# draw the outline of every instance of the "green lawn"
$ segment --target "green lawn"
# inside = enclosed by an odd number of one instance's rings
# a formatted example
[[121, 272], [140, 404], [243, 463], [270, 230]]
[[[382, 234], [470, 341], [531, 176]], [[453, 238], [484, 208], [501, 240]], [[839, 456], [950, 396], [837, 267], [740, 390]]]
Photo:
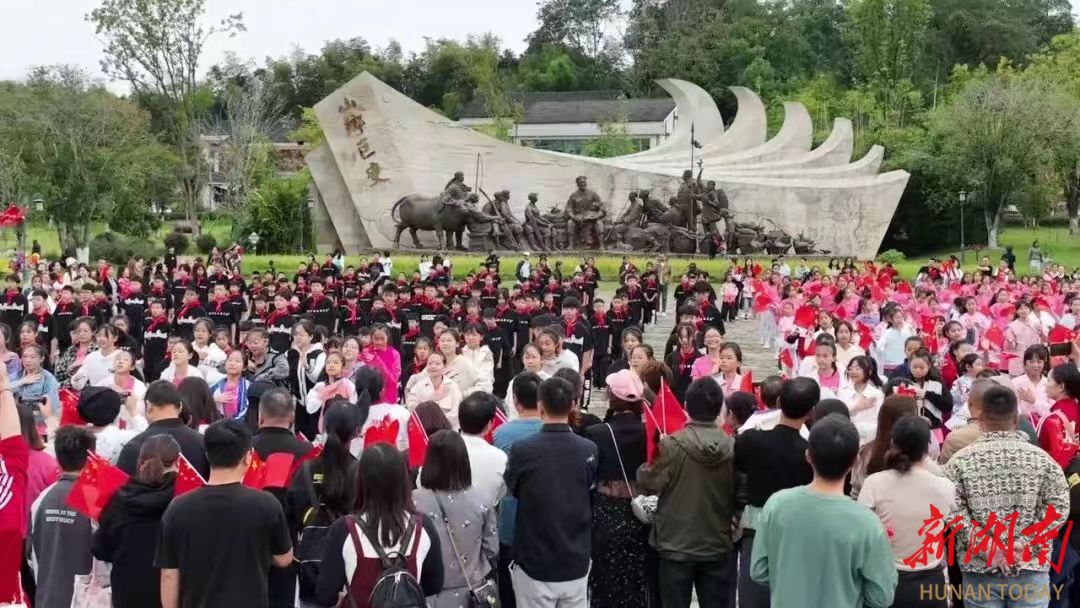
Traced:
[[[1010, 227], [1001, 231], [1000, 246], [1012, 246], [1018, 259], [1017, 269], [1024, 275], [1027, 270], [1027, 251], [1034, 240], [1039, 240], [1045, 255], [1070, 269], [1080, 267], [1080, 235], [1070, 237], [1067, 227], [1051, 227], [1038, 229]], [[272, 260], [276, 269], [291, 275], [299, 263], [308, 259], [305, 255], [259, 255], [246, 257], [244, 269], [264, 271]], [[60, 250], [57, 232], [45, 223], [34, 223], [30, 226], [28, 239], [38, 239], [47, 258], [55, 258]], [[684, 272], [690, 261], [714, 276], [721, 276], [731, 264], [726, 258], [711, 260], [701, 258], [693, 260], [673, 259], [673, 270], [676, 276]], [[454, 263], [456, 276], [462, 277], [482, 264], [486, 255], [472, 255], [453, 251], [448, 254]], [[215, 236], [219, 244], [228, 244], [231, 228], [229, 218], [203, 221], [204, 230]], [[395, 273], [404, 271], [408, 276], [416, 269], [420, 257], [418, 253], [400, 252], [393, 256]], [[610, 279], [616, 277], [622, 254], [597, 256], [597, 265], [603, 278]], [[982, 255], [989, 255], [996, 265], [1004, 250], [986, 250], [978, 251], [969, 249], [965, 256], [965, 268], [973, 269]], [[903, 276], [911, 278], [930, 256], [924, 256], [900, 262], [897, 266]], [[569, 273], [581, 261], [580, 257], [553, 255], [549, 257], [550, 264], [562, 260], [564, 272]], [[508, 277], [512, 275], [521, 256], [514, 254], [503, 255], [502, 273]], [[14, 232], [6, 231], [0, 235], [0, 250], [14, 247]], [[161, 239], [172, 230], [173, 222], [165, 222], [152, 239], [161, 244]], [[648, 261], [655, 260], [655, 256], [630, 255], [635, 264], [643, 270]], [[91, 232], [96, 235], [108, 230], [104, 224], [94, 224]], [[951, 254], [960, 257], [960, 251], [935, 252], [934, 257], [944, 258]], [[826, 266], [828, 258], [810, 258], [811, 265]], [[363, 258], [372, 256], [349, 256], [346, 264], [356, 264]], [[770, 257], [759, 256], [755, 259], [764, 265], [769, 263]], [[320, 263], [325, 256], [319, 255], [317, 259]]]

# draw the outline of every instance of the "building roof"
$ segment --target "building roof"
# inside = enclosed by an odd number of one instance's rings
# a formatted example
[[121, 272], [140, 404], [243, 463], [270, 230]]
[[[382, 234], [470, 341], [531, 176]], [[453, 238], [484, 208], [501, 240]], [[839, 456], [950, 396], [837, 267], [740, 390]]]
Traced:
[[[525, 111], [520, 124], [583, 123], [594, 123], [619, 117], [625, 115], [627, 122], [661, 122], [675, 109], [675, 100], [668, 98], [640, 98], [620, 99], [620, 91], [575, 91], [564, 92], [511, 93], [510, 97], [515, 103], [523, 104]], [[462, 109], [458, 118], [489, 118], [482, 100], [473, 100]]]

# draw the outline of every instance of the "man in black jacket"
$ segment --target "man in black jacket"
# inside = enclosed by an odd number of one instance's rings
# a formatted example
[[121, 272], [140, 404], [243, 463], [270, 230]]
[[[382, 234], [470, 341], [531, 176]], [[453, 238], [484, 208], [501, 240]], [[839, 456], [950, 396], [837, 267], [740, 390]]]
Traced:
[[[285, 388], [274, 388], [264, 393], [259, 400], [259, 429], [253, 440], [253, 447], [264, 463], [271, 455], [279, 453], [291, 453], [298, 459], [307, 455], [312, 449], [312, 444], [297, 437], [291, 429], [295, 412], [295, 406], [291, 394]], [[295, 563], [285, 568], [272, 568], [269, 575], [268, 588], [271, 608], [290, 608], [294, 605], [296, 578], [297, 574]], [[269, 490], [280, 502], [288, 522], [297, 520], [290, 512], [286, 491], [282, 489]], [[292, 543], [296, 544], [298, 530], [290, 529]]]
[[161, 434], [167, 434], [173, 437], [180, 446], [182, 454], [204, 479], [209, 475], [209, 464], [207, 460], [202, 437], [197, 431], [187, 426], [180, 420], [181, 398], [175, 387], [169, 381], [159, 380], [150, 384], [145, 395], [146, 417], [150, 424], [147, 429], [130, 440], [123, 448], [118, 459], [117, 466], [130, 475], [134, 475], [137, 469], [139, 452], [144, 441], [149, 437]]

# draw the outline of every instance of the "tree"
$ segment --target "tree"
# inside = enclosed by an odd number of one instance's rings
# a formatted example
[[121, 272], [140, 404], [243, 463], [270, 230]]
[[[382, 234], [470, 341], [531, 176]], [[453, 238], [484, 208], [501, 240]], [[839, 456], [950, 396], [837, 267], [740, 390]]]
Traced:
[[176, 158], [156, 141], [149, 128], [149, 116], [131, 102], [117, 98], [76, 67], [57, 66], [35, 69], [25, 85], [8, 85], [0, 89], [0, 158], [14, 159], [22, 174], [16, 187], [23, 193], [34, 193], [42, 197], [47, 215], [55, 221], [61, 246], [66, 253], [88, 245], [91, 221], [104, 219], [137, 236], [146, 236], [156, 220], [150, 212], [151, 203], [169, 200], [175, 192], [174, 166]]
[[236, 215], [245, 212], [248, 197], [261, 179], [265, 179], [272, 171], [273, 154], [272, 139], [274, 131], [281, 123], [282, 113], [280, 104], [273, 94], [258, 82], [245, 88], [234, 86], [224, 93], [223, 116], [209, 123], [204, 130], [220, 137], [221, 164], [220, 171], [224, 175], [226, 190], [223, 205], [226, 210], [233, 212], [234, 227], [240, 225]]
[[293, 175], [273, 178], [263, 183], [251, 197], [249, 213], [242, 231], [246, 234], [252, 232], [260, 234], [259, 251], [266, 253], [280, 253], [310, 250], [314, 246], [311, 215], [306, 203], [309, 192], [310, 176], [306, 170]]
[[854, 0], [849, 6], [849, 39], [855, 58], [857, 80], [870, 94], [883, 112], [882, 117], [887, 124], [902, 126], [921, 105], [920, 97], [914, 83], [932, 14], [928, 0]]
[[1055, 173], [1062, 190], [1069, 218], [1070, 234], [1074, 234], [1077, 230], [1080, 211], [1080, 108], [1076, 104], [1080, 104], [1080, 31], [1056, 36], [1045, 50], [1033, 56], [1029, 67], [1025, 72], [1026, 77], [1048, 82], [1061, 88], [1074, 102], [1074, 111], [1065, 116], [1065, 121], [1052, 127], [1059, 137], [1055, 152]]
[[[1055, 139], [1048, 126], [1057, 123], [1068, 105], [1060, 91], [1020, 79], [1006, 65], [995, 74], [984, 72], [966, 85], [949, 104], [941, 108], [931, 117], [930, 130], [940, 152], [940, 172], [951, 177], [945, 185], [950, 191], [969, 190], [968, 203], [982, 210], [990, 248], [996, 248], [1001, 209], [1010, 204], [1020, 204], [1053, 169]], [[951, 196], [942, 201], [946, 205], [956, 205]]]
[[638, 151], [628, 131], [627, 118], [625, 112], [611, 119], [603, 119], [599, 121], [600, 136], [591, 140], [584, 144], [582, 154], [586, 156], [598, 158], [607, 158], [634, 153]]
[[531, 48], [540, 48], [552, 44], [564, 44], [583, 53], [593, 59], [598, 59], [604, 52], [612, 52], [619, 44], [608, 35], [607, 30], [622, 14], [619, 0], [543, 0], [539, 5], [537, 17], [540, 24], [537, 30], [530, 34], [527, 39]]
[[200, 119], [208, 109], [207, 98], [201, 95], [197, 78], [205, 44], [216, 35], [232, 36], [244, 29], [242, 14], [233, 15], [210, 27], [204, 26], [205, 0], [102, 0], [102, 4], [87, 15], [105, 45], [102, 69], [108, 75], [129, 83], [137, 97], [159, 116], [160, 123], [166, 127], [165, 140], [174, 147], [181, 162], [179, 176], [187, 219], [198, 232], [197, 210], [206, 174], [201, 165], [203, 157], [199, 131]]

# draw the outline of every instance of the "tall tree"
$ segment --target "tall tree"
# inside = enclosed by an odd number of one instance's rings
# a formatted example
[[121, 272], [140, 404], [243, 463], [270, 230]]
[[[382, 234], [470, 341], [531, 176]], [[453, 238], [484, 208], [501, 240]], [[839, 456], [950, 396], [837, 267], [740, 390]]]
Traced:
[[564, 44], [583, 53], [593, 59], [598, 59], [604, 52], [609, 52], [618, 47], [618, 42], [609, 34], [609, 30], [622, 13], [619, 0], [543, 0], [539, 5], [537, 17], [540, 24], [537, 30], [530, 34], [527, 39], [531, 47], [538, 48], [551, 44]]
[[200, 95], [198, 74], [204, 48], [208, 40], [218, 35], [232, 36], [244, 29], [242, 14], [232, 15], [212, 26], [204, 25], [205, 0], [102, 0], [102, 4], [87, 15], [104, 44], [103, 71], [108, 75], [129, 83], [137, 97], [149, 104], [152, 111], [159, 113], [168, 143], [174, 147], [181, 162], [180, 180], [187, 220], [198, 230], [197, 211], [206, 176], [201, 166], [203, 157], [199, 129], [200, 120], [208, 108], [208, 98]]
[[1031, 63], [1025, 72], [1025, 76], [1059, 85], [1073, 101], [1073, 112], [1062, 122], [1051, 126], [1059, 138], [1055, 156], [1055, 172], [1061, 187], [1069, 218], [1071, 235], [1078, 230], [1078, 216], [1080, 212], [1080, 31], [1070, 33], [1056, 36], [1045, 50], [1032, 57]]
[[77, 68], [61, 66], [35, 69], [25, 85], [10, 85], [0, 89], [0, 157], [17, 159], [23, 170], [21, 189], [23, 193], [34, 193], [42, 197], [47, 215], [54, 220], [63, 251], [71, 251], [89, 244], [91, 221], [106, 220], [116, 229], [146, 237], [154, 223], [150, 203], [165, 204], [175, 193], [175, 180], [172, 174], [176, 160], [170, 151], [157, 142], [150, 130], [148, 115], [134, 104], [116, 97]]
[[941, 76], [946, 76], [953, 65], [961, 64], [973, 67], [980, 65], [994, 67], [1002, 57], [1019, 62], [1049, 42], [1053, 36], [1070, 32], [1073, 26], [1069, 0], [1013, 0], [1006, 2], [999, 0], [932, 0], [933, 18], [927, 44], [926, 68], [929, 73], [940, 72]]
[[996, 247], [1002, 209], [1009, 204], [1021, 204], [1025, 197], [1040, 194], [1037, 186], [1053, 169], [1056, 137], [1046, 125], [1059, 123], [1070, 104], [1058, 90], [1023, 80], [1008, 70], [973, 78], [951, 102], [933, 115], [930, 125], [931, 135], [936, 141], [941, 173], [950, 176], [944, 204], [957, 204], [948, 191], [969, 190], [968, 203], [982, 210], [990, 248]]

